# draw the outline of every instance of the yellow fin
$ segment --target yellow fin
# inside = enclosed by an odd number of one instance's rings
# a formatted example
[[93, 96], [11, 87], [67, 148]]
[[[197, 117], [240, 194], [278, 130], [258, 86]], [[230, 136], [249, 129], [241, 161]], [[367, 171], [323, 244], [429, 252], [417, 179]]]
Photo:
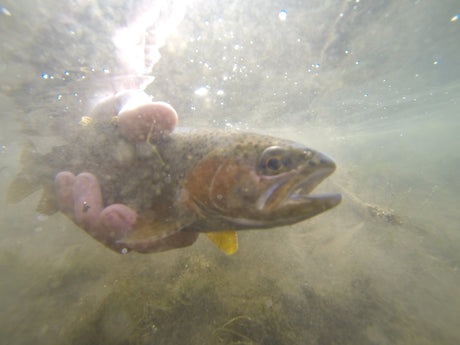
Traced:
[[232, 231], [222, 231], [218, 232], [204, 233], [218, 248], [226, 254], [229, 255], [233, 254], [237, 251], [238, 245], [236, 232]]

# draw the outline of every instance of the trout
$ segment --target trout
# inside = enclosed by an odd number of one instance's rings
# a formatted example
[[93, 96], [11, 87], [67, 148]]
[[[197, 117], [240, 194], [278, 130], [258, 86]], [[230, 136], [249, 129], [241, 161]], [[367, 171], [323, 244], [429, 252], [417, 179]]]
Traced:
[[54, 186], [54, 176], [61, 171], [69, 171], [74, 173], [89, 172], [95, 175], [99, 180], [105, 205], [120, 203], [127, 205], [138, 212], [138, 220], [122, 243], [133, 243], [164, 238], [179, 231], [190, 231], [204, 233], [222, 250], [229, 255], [237, 250], [236, 231], [250, 229], [265, 229], [293, 224], [312, 217], [332, 208], [340, 203], [341, 195], [337, 193], [318, 195], [310, 194], [318, 184], [335, 171], [335, 162], [326, 155], [294, 142], [263, 135], [237, 131], [215, 130], [176, 130], [160, 139], [134, 143], [123, 138], [115, 122], [95, 122], [81, 129], [68, 144], [55, 147], [47, 154], [39, 154], [31, 142], [26, 144], [20, 158], [23, 168], [11, 183], [7, 191], [6, 202], [15, 204], [39, 189], [44, 191], [37, 207], [37, 212], [50, 215], [58, 211]]

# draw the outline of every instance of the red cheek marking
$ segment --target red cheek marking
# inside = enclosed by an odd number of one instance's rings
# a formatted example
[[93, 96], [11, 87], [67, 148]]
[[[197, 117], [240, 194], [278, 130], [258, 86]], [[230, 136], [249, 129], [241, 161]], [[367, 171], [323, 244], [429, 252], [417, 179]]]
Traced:
[[184, 201], [188, 207], [194, 208], [194, 204], [193, 200], [196, 200], [205, 205], [209, 203], [210, 185], [216, 172], [221, 164], [221, 160], [217, 158], [203, 160], [192, 169], [187, 176], [184, 185]]

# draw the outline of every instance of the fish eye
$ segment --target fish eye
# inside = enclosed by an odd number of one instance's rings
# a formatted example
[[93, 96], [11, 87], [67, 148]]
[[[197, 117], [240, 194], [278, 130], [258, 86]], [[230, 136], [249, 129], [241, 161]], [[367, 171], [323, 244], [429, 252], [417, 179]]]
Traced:
[[265, 149], [262, 153], [259, 159], [258, 168], [260, 173], [264, 175], [275, 175], [280, 173], [286, 170], [289, 159], [286, 155], [286, 150], [279, 146], [270, 146]]
[[280, 157], [271, 157], [266, 160], [266, 167], [271, 170], [275, 172], [280, 170], [283, 165], [282, 160], [281, 162]]

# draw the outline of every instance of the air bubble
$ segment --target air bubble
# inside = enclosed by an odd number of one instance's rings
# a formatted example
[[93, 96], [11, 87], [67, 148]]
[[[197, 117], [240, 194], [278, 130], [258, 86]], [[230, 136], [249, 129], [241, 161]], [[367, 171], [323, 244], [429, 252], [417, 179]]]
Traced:
[[282, 10], [280, 11], [278, 16], [280, 21], [284, 22], [287, 18], [287, 12], [286, 10]]

